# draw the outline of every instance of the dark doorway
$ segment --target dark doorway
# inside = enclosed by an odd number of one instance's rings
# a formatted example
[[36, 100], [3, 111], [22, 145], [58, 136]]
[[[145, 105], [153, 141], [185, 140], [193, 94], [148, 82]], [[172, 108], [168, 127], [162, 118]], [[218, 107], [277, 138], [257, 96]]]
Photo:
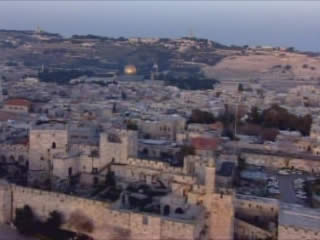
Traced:
[[163, 214], [165, 215], [163, 216], [168, 216], [170, 213], [170, 206], [166, 205], [164, 208]]
[[72, 168], [71, 166], [68, 170], [69, 177], [73, 176], [72, 175]]

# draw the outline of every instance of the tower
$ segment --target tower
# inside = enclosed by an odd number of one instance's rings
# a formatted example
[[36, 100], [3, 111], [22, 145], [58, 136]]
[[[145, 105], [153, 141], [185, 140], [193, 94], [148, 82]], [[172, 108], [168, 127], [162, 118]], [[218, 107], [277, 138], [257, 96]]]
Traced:
[[30, 169], [40, 171], [50, 171], [51, 157], [56, 153], [66, 153], [68, 145], [68, 132], [67, 127], [63, 124], [55, 124], [45, 123], [45, 124], [32, 127], [29, 134], [29, 155]]
[[234, 231], [234, 192], [217, 192], [216, 183], [216, 173], [215, 158], [209, 159], [208, 165], [205, 170], [205, 187], [206, 191], [205, 202], [205, 206], [208, 213], [207, 223], [208, 227], [208, 240], [232, 240]]
[[117, 129], [116, 131], [112, 131], [100, 134], [100, 141], [99, 146], [100, 158], [99, 167], [103, 167], [111, 163], [127, 163], [128, 157], [137, 157], [138, 149], [138, 140], [137, 131], [129, 130]]
[[207, 167], [205, 169], [205, 184], [206, 192], [205, 205], [207, 208], [209, 210], [212, 204], [212, 194], [215, 193], [215, 185], [216, 171], [215, 162], [215, 158], [210, 158], [212, 159], [209, 159]]
[[212, 204], [208, 221], [209, 227], [209, 239], [216, 240], [232, 240], [234, 235], [234, 192], [225, 193], [221, 192], [222, 193], [214, 193], [212, 196]]

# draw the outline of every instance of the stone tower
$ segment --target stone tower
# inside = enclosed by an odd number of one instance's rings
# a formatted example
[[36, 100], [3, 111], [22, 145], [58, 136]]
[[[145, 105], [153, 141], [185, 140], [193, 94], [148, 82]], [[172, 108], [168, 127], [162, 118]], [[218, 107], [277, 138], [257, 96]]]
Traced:
[[232, 240], [234, 232], [234, 196], [233, 192], [217, 192], [216, 181], [216, 176], [215, 157], [209, 161], [205, 171], [206, 174], [205, 179], [206, 196], [204, 203], [208, 213], [207, 223], [208, 227], [208, 239], [213, 240]]
[[101, 168], [112, 162], [117, 163], [127, 163], [128, 157], [137, 157], [138, 149], [138, 140], [137, 131], [125, 130], [118, 130], [106, 133], [102, 133], [100, 136], [99, 153], [100, 151], [100, 162], [99, 167]]
[[207, 166], [205, 169], [205, 186], [206, 190], [205, 205], [208, 210], [211, 207], [212, 203], [212, 194], [215, 193], [215, 189], [216, 171], [215, 162], [215, 158], [210, 158]]
[[35, 126], [30, 130], [29, 137], [29, 166], [30, 170], [47, 171], [49, 170], [49, 163], [52, 157], [55, 153], [66, 153], [68, 149], [68, 133], [67, 126], [63, 124], [47, 123], [41, 125]]
[[216, 240], [232, 240], [234, 235], [234, 193], [213, 193], [212, 196], [212, 204], [208, 221], [209, 225], [209, 239]]

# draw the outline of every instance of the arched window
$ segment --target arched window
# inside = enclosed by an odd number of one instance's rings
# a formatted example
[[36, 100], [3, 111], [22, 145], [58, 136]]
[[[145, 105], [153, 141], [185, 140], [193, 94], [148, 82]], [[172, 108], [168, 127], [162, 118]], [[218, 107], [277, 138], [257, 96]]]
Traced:
[[177, 208], [175, 211], [176, 214], [184, 214], [184, 210], [181, 208]]
[[10, 162], [14, 162], [15, 160], [14, 156], [11, 155], [9, 158]]
[[56, 143], [54, 141], [52, 144], [52, 149], [55, 149], [56, 147]]

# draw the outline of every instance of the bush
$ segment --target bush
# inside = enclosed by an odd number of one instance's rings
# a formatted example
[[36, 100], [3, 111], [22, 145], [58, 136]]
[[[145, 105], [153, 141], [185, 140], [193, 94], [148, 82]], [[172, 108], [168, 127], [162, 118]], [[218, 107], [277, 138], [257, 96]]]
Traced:
[[37, 221], [35, 217], [31, 208], [27, 205], [26, 205], [22, 208], [17, 208], [16, 211], [16, 216], [14, 222], [14, 224], [20, 233], [27, 235], [32, 235], [36, 233], [37, 225]]
[[193, 110], [190, 118], [188, 122], [191, 123], [208, 124], [210, 124], [215, 122], [215, 118], [212, 113], [206, 111], [202, 111], [198, 109], [194, 109], [196, 110]]
[[284, 108], [277, 105], [274, 105], [269, 108], [265, 110], [261, 114], [256, 107], [252, 108], [251, 112], [249, 114], [249, 118], [248, 123], [259, 124], [267, 128], [275, 128], [281, 130], [288, 130], [299, 131], [302, 135], [306, 136], [310, 134], [310, 131], [312, 123], [312, 118], [309, 114], [301, 117], [290, 113]]
[[89, 233], [93, 232], [94, 228], [93, 222], [88, 217], [84, 215], [79, 212], [73, 212], [70, 217], [69, 222], [70, 225], [75, 229], [80, 232], [85, 232]]
[[63, 223], [63, 218], [61, 214], [57, 211], [52, 211], [50, 214], [49, 218], [47, 219], [46, 223], [45, 223], [49, 230], [55, 231], [60, 228]]
[[291, 65], [287, 65], [283, 68], [288, 71], [289, 70], [293, 67]]

